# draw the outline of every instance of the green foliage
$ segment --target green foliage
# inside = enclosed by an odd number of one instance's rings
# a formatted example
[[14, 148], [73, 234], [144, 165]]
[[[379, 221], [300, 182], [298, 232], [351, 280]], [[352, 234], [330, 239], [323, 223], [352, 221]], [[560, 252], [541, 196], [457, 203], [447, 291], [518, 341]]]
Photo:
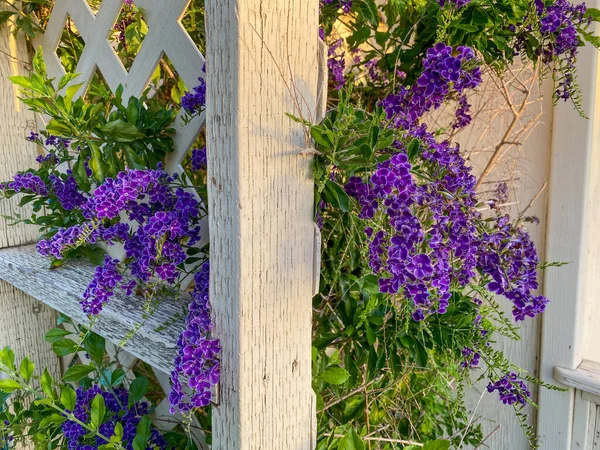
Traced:
[[[159, 389], [157, 380], [142, 375], [134, 368], [135, 378], [131, 380], [125, 378], [125, 372], [115, 360], [110, 361], [105, 353], [104, 339], [84, 328], [77, 326], [73, 333], [60, 328], [51, 329], [46, 336], [47, 342], [58, 343], [59, 355], [64, 353], [62, 349], [91, 351], [92, 360], [89, 364], [73, 363], [60, 378], [54, 378], [46, 368], [37, 370], [30, 358], [23, 358], [17, 365], [13, 350], [7, 347], [0, 350], [0, 422], [4, 424], [0, 431], [0, 448], [12, 437], [11, 445], [21, 443], [32, 444], [39, 449], [67, 449], [67, 444], [61, 431], [62, 424], [67, 420], [77, 420], [70, 414], [78, 406], [78, 388], [88, 389], [92, 385], [102, 386], [106, 393], [125, 387], [130, 391], [130, 408], [141, 401], [147, 401], [151, 391]], [[88, 421], [79, 423], [88, 432], [87, 437], [104, 439], [104, 443], [98, 449], [125, 450], [128, 444], [124, 439], [123, 425], [117, 421], [113, 436], [105, 436], [100, 432], [102, 424], [109, 420], [110, 414], [103, 395], [97, 394], [91, 402]], [[146, 450], [152, 428], [149, 414], [144, 414], [138, 426], [133, 448]], [[195, 445], [189, 441], [184, 428], [177, 427], [166, 435], [165, 439], [177, 448], [196, 449]], [[69, 335], [74, 339], [65, 339]]]
[[114, 177], [126, 168], [155, 168], [173, 148], [173, 130], [171, 126], [175, 118], [176, 110], [165, 108], [145, 97], [139, 98], [132, 97], [124, 104], [122, 98], [122, 88], [117, 89], [116, 95], [108, 94], [101, 101], [92, 103], [86, 102], [83, 97], [73, 100], [75, 96], [83, 87], [79, 84], [70, 84], [75, 78], [71, 75], [66, 75], [58, 84], [66, 87], [63, 92], [54, 88], [52, 79], [47, 76], [40, 48], [34, 59], [34, 71], [28, 76], [10, 76], [11, 81], [22, 89], [22, 101], [33, 111], [51, 117], [45, 129], [48, 133], [73, 141], [72, 145], [80, 150], [73, 158], [73, 174], [78, 184], [83, 189], [88, 191], [91, 187], [90, 180], [85, 171], [84, 162], [88, 160], [93, 179], [100, 184], [108, 177]]

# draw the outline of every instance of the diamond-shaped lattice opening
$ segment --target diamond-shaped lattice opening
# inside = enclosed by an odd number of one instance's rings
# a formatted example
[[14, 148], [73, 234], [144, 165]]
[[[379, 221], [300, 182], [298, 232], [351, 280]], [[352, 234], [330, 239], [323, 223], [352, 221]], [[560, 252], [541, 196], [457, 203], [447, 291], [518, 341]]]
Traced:
[[76, 68], [85, 43], [76, 25], [70, 16], [67, 16], [61, 39], [57, 48], [56, 53], [63, 67], [67, 73], [72, 73], [77, 72]]
[[188, 89], [168, 57], [163, 55], [150, 80], [148, 88], [150, 89], [149, 96], [164, 106], [179, 109], [181, 102], [181, 98]]
[[94, 14], [95, 15], [97, 14], [100, 8], [102, 1], [103, 0], [86, 0], [86, 2], [88, 5], [90, 9]]
[[181, 23], [196, 44], [202, 54], [206, 54], [205, 49], [206, 38], [205, 31], [205, 13], [204, 2], [192, 2], [185, 12], [185, 14], [181, 20]]
[[107, 98], [111, 98], [113, 94], [111, 90], [106, 81], [99, 70], [96, 67], [93, 77], [88, 85], [87, 90], [84, 96], [87, 102], [93, 103], [97, 103]]
[[141, 10], [136, 7], [132, 2], [131, 6], [125, 3], [122, 7], [116, 22], [108, 37], [110, 44], [117, 54], [126, 70], [129, 71], [139, 51], [148, 32], [148, 27], [146, 22], [143, 17]]

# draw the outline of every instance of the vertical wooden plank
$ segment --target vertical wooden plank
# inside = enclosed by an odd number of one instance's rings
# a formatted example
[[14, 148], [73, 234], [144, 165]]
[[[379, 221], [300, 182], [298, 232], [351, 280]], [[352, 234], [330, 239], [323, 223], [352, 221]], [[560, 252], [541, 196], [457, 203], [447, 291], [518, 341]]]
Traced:
[[222, 341], [221, 404], [213, 409], [213, 450], [281, 449], [306, 450], [312, 449], [311, 422], [315, 407], [311, 400], [311, 317], [313, 238], [313, 185], [309, 159], [299, 154], [308, 145], [303, 129], [286, 117], [285, 113], [315, 117], [318, 71], [318, 0], [207, 0], [206, 5], [207, 42], [207, 128], [211, 249], [211, 296], [215, 318], [215, 333]]
[[574, 416], [582, 418], [581, 420], [574, 420], [572, 430], [573, 435], [572, 440], [571, 450], [585, 450], [589, 448], [587, 441], [590, 431], [590, 427], [594, 429], [594, 423], [590, 423], [590, 418], [593, 417], [595, 418], [596, 406], [584, 398], [581, 391], [576, 391], [575, 395]]
[[[554, 111], [552, 160], [550, 184], [546, 260], [569, 262], [565, 267], [548, 272], [545, 278], [545, 295], [552, 301], [543, 317], [541, 345], [540, 378], [547, 383], [553, 383], [553, 370], [556, 365], [574, 370], [581, 362], [584, 345], [585, 315], [586, 250], [589, 244], [588, 238], [598, 225], [590, 222], [588, 205], [591, 158], [593, 146], [593, 120], [583, 120], [569, 103], [559, 102]], [[539, 398], [540, 410], [538, 414], [538, 437], [541, 450], [565, 450], [571, 448], [574, 410], [574, 391], [560, 392], [541, 389]], [[580, 49], [577, 65], [580, 86], [583, 92], [583, 107], [589, 117], [595, 118], [598, 103], [597, 76], [598, 51], [590, 45]], [[587, 4], [596, 8], [600, 3], [596, 0]], [[577, 420], [587, 421], [588, 417], [577, 417]]]
[[[23, 139], [28, 131], [36, 128], [35, 116], [21, 105], [17, 97], [18, 91], [6, 77], [13, 75], [26, 74], [29, 58], [24, 41], [15, 39], [8, 26], [1, 26], [0, 31], [0, 161], [0, 181], [9, 180], [15, 172], [35, 165], [36, 147]], [[44, 339], [45, 332], [55, 325], [55, 313], [49, 308], [14, 288], [6, 282], [0, 281], [0, 347], [10, 345], [19, 359], [29, 355], [36, 365], [36, 374], [41, 367], [46, 367], [55, 375], [59, 373], [59, 362]], [[0, 248], [24, 244], [34, 241], [38, 234], [35, 227], [19, 226], [8, 226], [6, 220], [0, 218]], [[0, 215], [10, 215], [18, 210], [18, 199], [0, 200]]]

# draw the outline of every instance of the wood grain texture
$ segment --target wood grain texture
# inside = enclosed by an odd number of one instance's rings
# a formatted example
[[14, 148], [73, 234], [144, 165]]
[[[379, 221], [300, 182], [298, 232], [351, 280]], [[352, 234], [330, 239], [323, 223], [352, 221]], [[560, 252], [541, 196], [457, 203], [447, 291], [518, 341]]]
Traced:
[[[93, 276], [95, 267], [86, 261], [72, 261], [58, 269], [48, 270], [48, 260], [39, 256], [32, 245], [0, 250], [0, 279], [4, 280], [54, 309], [72, 318], [78, 323], [85, 324], [89, 322], [87, 316], [82, 312], [79, 300]], [[185, 324], [185, 315], [190, 298], [183, 294], [177, 296], [162, 298], [157, 309], [136, 334], [126, 342], [124, 349], [162, 372], [170, 373], [176, 352], [176, 342]], [[125, 336], [139, 324], [143, 322], [143, 297], [127, 296], [118, 290], [96, 320], [93, 330], [111, 342], [118, 345]]]
[[290, 113], [314, 119], [317, 106], [318, 54], [318, 0], [207, 0], [206, 4], [208, 97], [207, 102], [207, 128], [211, 249], [211, 292], [215, 321], [215, 332], [222, 342], [221, 398], [219, 406], [213, 409], [213, 450], [307, 450], [312, 448], [311, 424], [315, 406], [311, 388], [311, 312], [313, 252], [313, 184], [309, 158], [299, 154], [309, 145], [302, 128], [284, 115]]

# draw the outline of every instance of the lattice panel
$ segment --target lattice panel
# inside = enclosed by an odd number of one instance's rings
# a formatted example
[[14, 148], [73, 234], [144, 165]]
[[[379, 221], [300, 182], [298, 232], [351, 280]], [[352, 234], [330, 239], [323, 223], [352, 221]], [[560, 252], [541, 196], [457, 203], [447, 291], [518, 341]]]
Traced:
[[[44, 34], [34, 41], [35, 48], [42, 47], [49, 76], [58, 80], [66, 73], [56, 52], [69, 17], [85, 43], [83, 50], [76, 67], [76, 73], [80, 74], [72, 83], [84, 83], [77, 95], [84, 95], [94, 75], [98, 70], [113, 93], [121, 84], [124, 88], [123, 97], [124, 103], [132, 96], [138, 97], [144, 92], [163, 57], [167, 57], [176, 71], [189, 89], [197, 85], [199, 77], [204, 77], [205, 58], [180, 22], [191, 0], [135, 0], [134, 4], [143, 12], [143, 17], [148, 27], [148, 31], [128, 72], [113, 48], [109, 39], [124, 5], [124, 0], [103, 0], [97, 12], [93, 12], [86, 0], [56, 0], [52, 13]], [[205, 122], [204, 112], [189, 121], [184, 121], [185, 112], [181, 110], [174, 123], [174, 151], [168, 154], [166, 169], [171, 173], [182, 172], [181, 163], [203, 127]], [[121, 259], [124, 253], [120, 246], [112, 246], [106, 250], [113, 257]], [[198, 247], [205, 245], [208, 239], [208, 226], [206, 221], [202, 224], [203, 238]], [[186, 285], [191, 281], [191, 277], [186, 277]]]
[[[175, 69], [186, 85], [190, 89], [198, 84], [198, 78], [203, 76], [204, 57], [184, 28], [180, 21], [186, 10], [190, 0], [136, 0], [134, 4], [143, 11], [144, 19], [148, 26], [148, 32], [128, 73], [107, 39], [114, 27], [124, 3], [123, 0], [103, 0], [97, 14], [92, 11], [85, 0], [56, 0], [45, 34], [41, 35], [34, 43], [36, 47], [42, 46], [49, 75], [57, 79], [64, 75], [65, 71], [56, 53], [67, 18], [71, 18], [85, 42], [85, 47], [77, 65], [77, 73], [81, 74], [73, 83], [87, 83], [80, 90], [80, 95], [84, 93], [96, 70], [101, 73], [113, 93], [120, 84], [124, 86], [123, 97], [125, 101], [131, 96], [140, 96], [147, 86], [153, 74], [164, 55], [168, 57]], [[176, 130], [174, 151], [169, 155], [167, 167], [172, 172], [176, 171], [204, 124], [203, 114], [185, 125], [181, 119], [183, 110], [175, 123]]]

